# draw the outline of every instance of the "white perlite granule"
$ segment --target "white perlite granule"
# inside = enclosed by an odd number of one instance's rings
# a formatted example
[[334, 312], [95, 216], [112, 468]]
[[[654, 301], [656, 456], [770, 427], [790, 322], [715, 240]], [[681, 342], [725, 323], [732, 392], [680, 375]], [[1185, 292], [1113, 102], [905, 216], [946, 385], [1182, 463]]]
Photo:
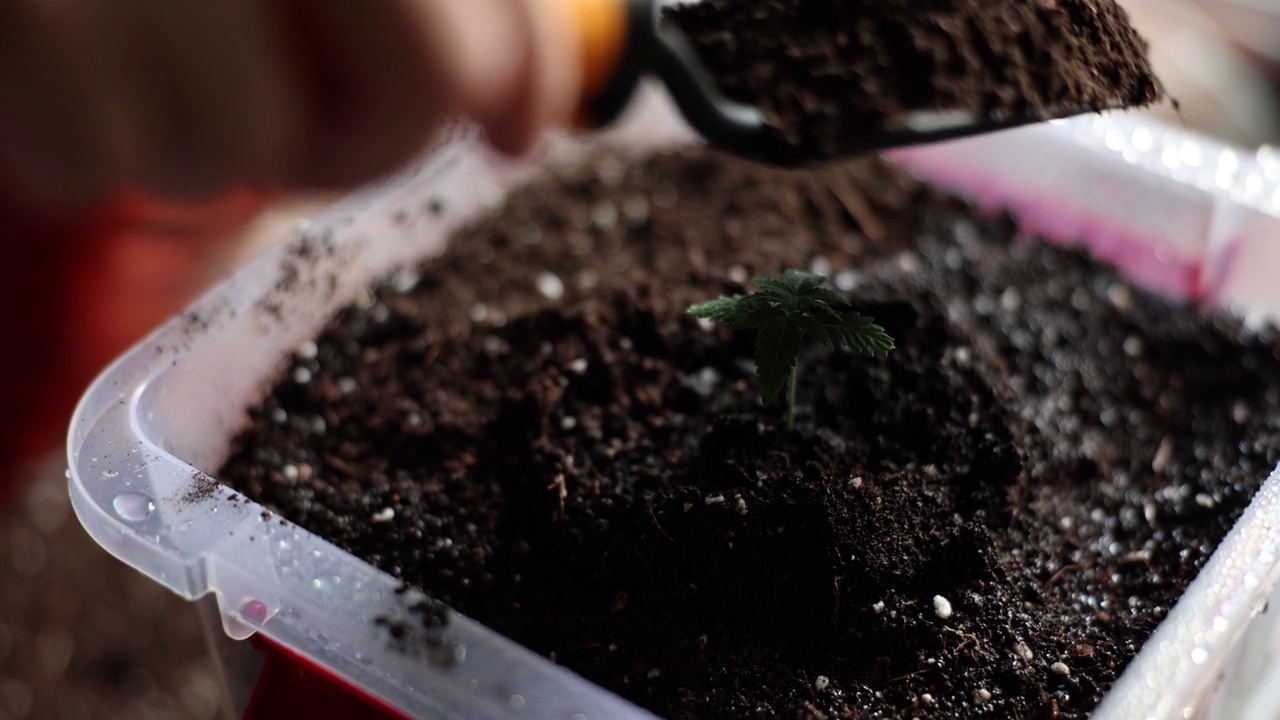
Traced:
[[937, 617], [943, 620], [949, 619], [953, 613], [952, 605], [948, 599], [940, 595], [935, 595], [933, 599], [934, 610]]

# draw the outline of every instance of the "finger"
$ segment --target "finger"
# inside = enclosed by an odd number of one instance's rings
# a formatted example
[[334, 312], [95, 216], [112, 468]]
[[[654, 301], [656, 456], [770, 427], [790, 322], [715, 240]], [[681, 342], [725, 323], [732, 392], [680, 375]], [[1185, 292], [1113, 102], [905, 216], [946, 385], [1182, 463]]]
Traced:
[[453, 83], [452, 95], [461, 111], [477, 121], [486, 131], [490, 144], [503, 153], [520, 156], [530, 148], [545, 127], [569, 125], [577, 87], [582, 78], [572, 32], [572, 6], [564, 0], [472, 0], [464, 4], [441, 0], [419, 4], [420, 22], [431, 45], [448, 49], [448, 56], [442, 60]]
[[331, 189], [366, 183], [399, 168], [421, 150], [438, 127], [447, 108], [452, 106], [442, 48], [426, 49], [413, 7], [418, 0], [382, 0], [374, 4], [352, 0], [275, 0], [274, 7], [289, 36], [296, 76], [301, 78], [305, 121], [299, 126], [303, 144], [290, 173], [295, 185], [316, 189]]
[[532, 47], [524, 0], [471, 0], [467, 3], [448, 0], [421, 0], [407, 4], [431, 66], [439, 67], [441, 97], [460, 113], [476, 118], [498, 118], [513, 108], [510, 98], [525, 90], [532, 69], [528, 65]]
[[483, 109], [477, 114], [495, 148], [507, 154], [517, 156], [527, 154], [545, 129], [568, 127], [572, 122], [577, 103], [578, 88], [583, 80], [572, 13], [566, 13], [567, 5], [560, 0], [502, 0], [512, 5], [520, 27], [525, 29], [522, 46], [524, 54], [520, 64], [522, 71], [516, 91], [500, 98], [491, 115], [486, 116]]

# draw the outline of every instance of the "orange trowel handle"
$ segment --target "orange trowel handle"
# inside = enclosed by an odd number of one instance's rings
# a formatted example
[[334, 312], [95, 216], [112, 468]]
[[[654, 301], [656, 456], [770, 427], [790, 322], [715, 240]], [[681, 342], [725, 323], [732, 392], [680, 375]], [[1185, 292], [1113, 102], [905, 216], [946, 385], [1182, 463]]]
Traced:
[[645, 75], [661, 81], [679, 110], [695, 131], [716, 147], [755, 159], [783, 157], [785, 148], [774, 147], [775, 138], [762, 111], [729, 99], [721, 92], [703, 64], [693, 43], [673, 24], [662, 21], [660, 0], [554, 0], [573, 29], [581, 52], [584, 82], [578, 117], [579, 130], [605, 127], [620, 117]]
[[641, 49], [636, 43], [642, 34], [635, 31], [653, 12], [651, 4], [632, 2], [628, 0], [552, 0], [580, 50], [580, 65], [583, 74], [576, 129], [591, 130], [608, 124], [615, 119], [630, 98], [641, 72], [638, 54]]
[[567, 27], [571, 28], [571, 35], [576, 41], [580, 50], [580, 67], [582, 71], [582, 90], [578, 121], [579, 129], [592, 129], [601, 121], [592, 117], [590, 106], [609, 86], [616, 73], [628, 40], [630, 21], [628, 6], [624, 0], [554, 0]]

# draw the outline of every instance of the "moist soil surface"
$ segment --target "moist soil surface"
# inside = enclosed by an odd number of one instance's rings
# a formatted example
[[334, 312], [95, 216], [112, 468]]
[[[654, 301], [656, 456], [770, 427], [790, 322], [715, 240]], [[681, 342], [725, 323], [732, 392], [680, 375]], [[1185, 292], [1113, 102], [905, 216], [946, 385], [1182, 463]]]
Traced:
[[1044, 118], [1061, 114], [1061, 109], [1090, 110], [1150, 105], [1164, 95], [1147, 58], [1147, 42], [1132, 28], [1127, 13], [1113, 0], [729, 0], [706, 0], [669, 9], [668, 17], [687, 34], [722, 91], [732, 99], [761, 108], [775, 131], [775, 152], [783, 161], [800, 162], [845, 156], [862, 150], [875, 135], [903, 130], [907, 114], [918, 111], [961, 111], [986, 116]]
[[[521, 190], [495, 215], [476, 221], [430, 264], [397, 274], [292, 357], [281, 381], [256, 408], [218, 477], [279, 513], [556, 662], [667, 718], [744, 717], [1086, 717], [1183, 592], [1280, 457], [1280, 363], [1274, 334], [1146, 294], [1081, 253], [1023, 237], [1010, 219], [986, 217], [870, 158], [798, 173], [765, 169], [701, 149], [630, 160], [604, 156]], [[749, 277], [811, 268], [893, 333], [899, 347], [882, 361], [819, 348], [803, 354], [796, 431], [782, 431], [782, 407], [761, 408], [752, 370], [754, 336], [702, 324], [683, 313], [689, 303], [750, 289]]]

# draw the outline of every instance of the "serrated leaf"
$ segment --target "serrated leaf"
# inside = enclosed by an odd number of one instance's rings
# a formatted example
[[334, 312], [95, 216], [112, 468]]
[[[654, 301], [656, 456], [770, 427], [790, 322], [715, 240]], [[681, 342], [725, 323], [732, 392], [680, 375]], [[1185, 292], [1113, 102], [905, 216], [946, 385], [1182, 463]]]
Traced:
[[775, 296], [781, 300], [792, 300], [795, 296], [794, 286], [784, 280], [775, 278], [755, 278], [752, 282], [758, 289], [760, 294], [770, 294]]
[[802, 343], [807, 341], [812, 338], [820, 341], [830, 349], [833, 347], [831, 343], [830, 336], [823, 324], [820, 320], [813, 316], [806, 313], [798, 313], [793, 315], [789, 316], [790, 321], [794, 323], [800, 327], [804, 334], [802, 339]]
[[737, 314], [740, 303], [744, 300], [746, 296], [725, 296], [693, 305], [687, 309], [687, 314], [696, 317], [722, 323], [727, 323]]
[[760, 293], [746, 296], [723, 297], [691, 306], [686, 312], [692, 316], [726, 324], [733, 330], [760, 329], [775, 318], [786, 316], [786, 312], [776, 303]]
[[746, 297], [739, 303], [734, 315], [729, 322], [731, 328], [735, 330], [754, 329], [761, 329], [770, 322], [781, 317], [786, 317], [788, 313], [783, 304], [764, 294], [757, 293]]
[[802, 305], [811, 311], [817, 309], [827, 309], [839, 313], [838, 309], [847, 307], [847, 301], [837, 294], [825, 288], [814, 288], [809, 290], [801, 297]]
[[791, 287], [796, 295], [803, 295], [815, 289], [822, 287], [826, 280], [823, 276], [794, 269], [789, 269], [784, 272], [784, 281]]
[[795, 301], [816, 289], [821, 287], [825, 280], [822, 276], [791, 269], [785, 271], [781, 278], [772, 278], [764, 277], [752, 279], [753, 284], [762, 291], [777, 294], [780, 298], [790, 301]]
[[803, 342], [803, 330], [785, 317], [779, 317], [766, 324], [761, 330], [757, 339], [756, 356], [756, 368], [759, 379], [762, 403], [767, 407], [775, 400], [780, 391], [784, 388], [797, 361]]
[[884, 328], [875, 323], [873, 319], [856, 312], [848, 312], [839, 323], [824, 323], [828, 334], [833, 342], [861, 354], [874, 357], [884, 357], [896, 347], [893, 339]]
[[[724, 297], [692, 306], [688, 311], [691, 315], [727, 324], [734, 330], [757, 329], [756, 368], [762, 401], [765, 406], [771, 405], [791, 379], [801, 350], [806, 343], [817, 340], [830, 349], [841, 346], [865, 355], [883, 357], [894, 348], [894, 342], [887, 332], [870, 318], [849, 310], [846, 299], [824, 287], [825, 277], [796, 270], [788, 270], [779, 278], [758, 278], [753, 281], [758, 291], [745, 296]], [[789, 408], [788, 428], [791, 424], [793, 408]]]

